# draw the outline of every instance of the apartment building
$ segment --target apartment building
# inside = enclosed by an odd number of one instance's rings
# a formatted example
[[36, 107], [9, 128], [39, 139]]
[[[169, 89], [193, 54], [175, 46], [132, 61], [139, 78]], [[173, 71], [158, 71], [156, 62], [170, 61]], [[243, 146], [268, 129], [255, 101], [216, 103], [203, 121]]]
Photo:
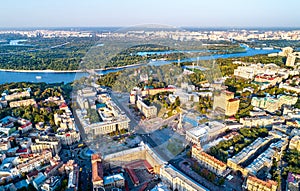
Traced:
[[51, 150], [53, 155], [53, 156], [59, 153], [61, 149], [61, 141], [60, 143], [59, 139], [47, 137], [41, 137], [36, 139], [35, 138], [34, 144], [33, 142], [30, 146], [30, 150], [31, 148], [32, 153], [40, 153], [44, 150]]
[[[20, 155], [20, 161], [21, 163], [16, 166], [20, 173], [26, 173], [32, 171], [33, 169], [37, 169], [43, 165], [44, 163], [49, 162], [52, 157], [52, 152], [48, 150], [44, 150], [43, 152], [38, 154]], [[26, 162], [21, 162], [21, 161], [25, 161]]]
[[246, 184], [246, 189], [249, 191], [276, 191], [277, 189], [277, 182], [270, 180], [264, 181], [257, 178], [253, 176], [249, 176], [247, 179]]
[[223, 90], [219, 93], [221, 94], [216, 94], [214, 95], [213, 110], [223, 113], [228, 116], [231, 116], [236, 114], [239, 108], [240, 99], [234, 98], [234, 93], [226, 90]]
[[14, 101], [10, 102], [9, 105], [11, 108], [24, 106], [35, 105], [36, 103], [37, 102], [33, 99], [25, 99], [27, 100]]
[[221, 161], [208, 154], [201, 150], [201, 148], [195, 145], [192, 148], [192, 158], [196, 159], [198, 163], [206, 168], [212, 172], [220, 176], [223, 176], [227, 168], [227, 165]]
[[137, 104], [136, 102], [137, 107], [146, 118], [153, 118], [157, 116], [157, 108], [154, 106], [149, 106], [142, 101], [144, 100], [140, 97], [138, 97]]
[[16, 92], [12, 94], [6, 95], [5, 98], [8, 102], [9, 101], [22, 98], [25, 97], [30, 97], [30, 92], [28, 91], [25, 91], [21, 92]]

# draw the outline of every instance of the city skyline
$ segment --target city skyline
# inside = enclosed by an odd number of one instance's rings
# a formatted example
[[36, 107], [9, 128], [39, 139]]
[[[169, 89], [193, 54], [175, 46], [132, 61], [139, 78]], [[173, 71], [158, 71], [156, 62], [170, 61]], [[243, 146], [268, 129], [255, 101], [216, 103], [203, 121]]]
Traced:
[[23, 27], [91, 27], [114, 26], [128, 26], [153, 23], [158, 24], [166, 24], [176, 26], [211, 27], [300, 27], [300, 21], [297, 20], [300, 14], [296, 9], [300, 3], [294, 0], [286, 2], [280, 1], [276, 2], [267, 0], [262, 2], [257, 0], [249, 2], [244, 2], [233, 0], [225, 2], [218, 0], [207, 1], [203, 2], [191, 0], [185, 1], [171, 1], [169, 0], [161, 2], [157, 0], [151, 1], [135, 1], [137, 0], [123, 1], [118, 0], [112, 1], [102, 1], [90, 0], [83, 2], [66, 0], [61, 2], [56, 0], [52, 1], [43, 1], [29, 0], [25, 2], [13, 0], [1, 3], [2, 9], [0, 16], [4, 19], [0, 19], [0, 28]]
[[0, 191], [50, 191], [54, 190], [69, 191], [94, 191], [98, 190], [117, 191], [257, 191], [300, 190], [300, 24], [298, 7], [300, 3], [295, 0], [277, 1], [266, 0], [262, 1], [218, 0], [201, 1], [197, 0], [59, 0], [12, 0], [1, 2], [0, 21]]

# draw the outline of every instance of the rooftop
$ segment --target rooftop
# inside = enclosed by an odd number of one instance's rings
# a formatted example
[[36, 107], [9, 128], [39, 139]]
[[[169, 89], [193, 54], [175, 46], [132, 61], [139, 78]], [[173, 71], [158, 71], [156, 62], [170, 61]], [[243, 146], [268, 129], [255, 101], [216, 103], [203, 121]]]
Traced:
[[222, 167], [226, 166], [226, 164], [212, 156], [202, 151], [201, 153], [200, 151], [200, 155], [202, 155], [206, 158], [217, 164]]
[[104, 177], [104, 184], [110, 184], [117, 181], [124, 180], [125, 180], [125, 179], [122, 173], [118, 173], [120, 174], [117, 174], [109, 176]]
[[277, 186], [277, 182], [271, 180], [265, 181], [259, 179], [253, 176], [250, 176], [247, 178], [251, 181], [255, 182], [259, 184], [267, 187], [270, 188], [273, 186]]

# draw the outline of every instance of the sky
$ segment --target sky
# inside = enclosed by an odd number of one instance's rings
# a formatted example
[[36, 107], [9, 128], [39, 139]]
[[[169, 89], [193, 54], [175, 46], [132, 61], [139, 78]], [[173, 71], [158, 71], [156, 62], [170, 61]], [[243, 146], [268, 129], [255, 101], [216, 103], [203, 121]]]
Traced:
[[300, 11], [298, 11], [300, 4], [300, 0], [5, 0], [0, 2], [0, 27], [63, 27], [91, 27], [114, 26], [131, 26], [145, 24], [156, 24], [169, 25], [178, 27], [183, 26], [206, 27], [300, 27]]

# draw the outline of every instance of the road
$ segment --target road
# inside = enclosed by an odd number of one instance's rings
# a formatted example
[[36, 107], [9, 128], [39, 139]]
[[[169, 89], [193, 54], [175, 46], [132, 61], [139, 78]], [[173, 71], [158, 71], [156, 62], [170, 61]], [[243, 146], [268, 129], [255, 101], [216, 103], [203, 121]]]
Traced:
[[[110, 95], [115, 104], [127, 115], [131, 122], [130, 121], [131, 130], [135, 129], [138, 136], [140, 136], [144, 143], [148, 144], [153, 150], [156, 154], [160, 156], [163, 160], [168, 161], [172, 160], [159, 146], [162, 144], [155, 141], [155, 140], [151, 138], [151, 132], [148, 132], [149, 129], [156, 130], [165, 125], [167, 125], [171, 122], [178, 117], [178, 114], [171, 117], [165, 120], [164, 120], [160, 123], [151, 125], [151, 124], [147, 125], [147, 127], [143, 125], [144, 126], [139, 125], [139, 121], [135, 119], [135, 117], [128, 107], [124, 106], [124, 103], [121, 102], [119, 98], [118, 99], [114, 92], [110, 92]], [[82, 188], [87, 188], [86, 186], [88, 185], [90, 181], [88, 177], [90, 175], [89, 171], [91, 167], [90, 161], [88, 162], [83, 161], [75, 157], [75, 159], [80, 165], [83, 168], [80, 179]], [[224, 189], [223, 187], [219, 187], [214, 185], [202, 177], [196, 176], [199, 177], [195, 179], [195, 178], [191, 176], [196, 174], [188, 171], [184, 171], [184, 174], [186, 174], [198, 182], [206, 186], [211, 186], [209, 187], [218, 188], [215, 190], [232, 190], [230, 189]], [[79, 129], [83, 139], [87, 137], [86, 136], [83, 129], [80, 124], [78, 118], [75, 114], [75, 121], [78, 125]], [[175, 164], [174, 166], [182, 170], [183, 169], [178, 167], [180, 166]], [[184, 160], [180, 157], [176, 158], [180, 161]], [[74, 149], [73, 153], [77, 151], [75, 150]]]
[[77, 165], [78, 163], [79, 168], [82, 168], [82, 170], [83, 171], [79, 172], [79, 179], [78, 190], [82, 190], [83, 191], [88, 189], [82, 189], [85, 188], [91, 188], [92, 183], [91, 182], [91, 161], [80, 158], [79, 152], [83, 149], [82, 148], [78, 148], [74, 146], [74, 147], [71, 146], [67, 148], [63, 148], [60, 153], [60, 157], [63, 162], [65, 163], [69, 160], [74, 160]]
[[73, 111], [73, 114], [76, 126], [77, 126], [80, 133], [81, 139], [85, 141], [86, 139], [87, 141], [87, 135], [85, 133], [84, 129], [81, 124], [79, 119], [75, 111]]
[[148, 144], [155, 152], [157, 154], [164, 160], [167, 161], [171, 160], [170, 159], [158, 146], [154, 140], [153, 142], [153, 140], [148, 134], [142, 133], [143, 134], [139, 134], [139, 135], [142, 139], [144, 143]]
[[129, 108], [125, 108], [122, 103], [119, 102], [118, 97], [117, 99], [115, 95], [114, 94], [116, 93], [110, 92], [110, 95], [114, 103], [123, 111], [124, 111], [127, 116], [130, 120], [130, 127], [132, 131], [133, 129], [133, 128], [138, 126], [139, 122], [139, 121], [136, 120], [130, 111]]

